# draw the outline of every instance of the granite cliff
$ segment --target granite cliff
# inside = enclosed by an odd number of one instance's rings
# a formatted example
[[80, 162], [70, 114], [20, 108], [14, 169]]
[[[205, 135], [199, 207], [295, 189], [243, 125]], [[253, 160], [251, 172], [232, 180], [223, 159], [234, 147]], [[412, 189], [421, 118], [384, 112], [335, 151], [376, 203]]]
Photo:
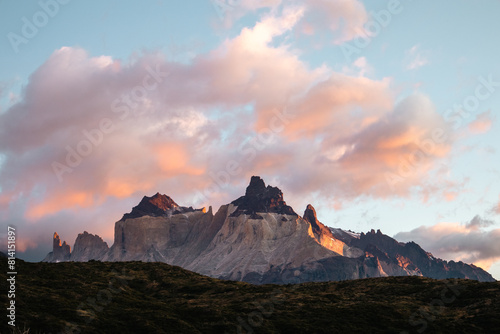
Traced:
[[212, 277], [250, 282], [258, 284], [342, 280], [371, 277], [419, 275], [434, 278], [467, 278], [483, 281], [495, 281], [490, 274], [480, 268], [464, 263], [437, 259], [414, 243], [400, 243], [379, 231], [360, 234], [328, 227], [320, 222], [312, 205], [307, 206], [302, 217], [286, 204], [282, 191], [276, 187], [266, 186], [261, 177], [253, 176], [246, 190], [245, 195], [213, 212], [212, 207], [207, 210], [181, 207], [169, 197], [158, 193], [151, 197], [144, 197], [139, 204], [115, 224], [114, 244], [109, 248], [100, 237], [85, 233], [78, 236], [72, 253], [66, 244], [61, 245], [58, 235], [54, 234], [54, 251], [48, 255], [44, 262], [101, 260], [106, 261], [129, 261], [164, 262]]

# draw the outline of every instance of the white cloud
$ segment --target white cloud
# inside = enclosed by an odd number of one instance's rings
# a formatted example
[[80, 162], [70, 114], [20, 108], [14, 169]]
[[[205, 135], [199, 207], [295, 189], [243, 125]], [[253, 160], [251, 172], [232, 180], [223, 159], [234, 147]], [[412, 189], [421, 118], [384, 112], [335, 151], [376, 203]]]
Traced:
[[429, 63], [429, 52], [421, 50], [420, 45], [415, 45], [406, 52], [405, 68], [408, 70], [414, 70], [426, 65]]

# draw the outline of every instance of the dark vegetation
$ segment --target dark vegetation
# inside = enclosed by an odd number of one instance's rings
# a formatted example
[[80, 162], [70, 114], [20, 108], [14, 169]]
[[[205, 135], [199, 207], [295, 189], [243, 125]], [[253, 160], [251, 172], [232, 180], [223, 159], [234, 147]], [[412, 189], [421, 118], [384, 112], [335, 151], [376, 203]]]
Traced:
[[[27, 263], [17, 259], [16, 300], [16, 333], [47, 333], [288, 333], [496, 333], [500, 332], [500, 282], [483, 283], [460, 279], [437, 280], [419, 277], [401, 277], [373, 278], [349, 281], [287, 285], [255, 285], [239, 282], [217, 280], [162, 263], [120, 262], [107, 263], [101, 262]], [[0, 333], [12, 333], [4, 315], [0, 328]], [[2, 287], [6, 287], [6, 270], [2, 270], [0, 277]], [[7, 294], [2, 292], [0, 299], [7, 306]], [[5, 269], [7, 259], [1, 259]]]

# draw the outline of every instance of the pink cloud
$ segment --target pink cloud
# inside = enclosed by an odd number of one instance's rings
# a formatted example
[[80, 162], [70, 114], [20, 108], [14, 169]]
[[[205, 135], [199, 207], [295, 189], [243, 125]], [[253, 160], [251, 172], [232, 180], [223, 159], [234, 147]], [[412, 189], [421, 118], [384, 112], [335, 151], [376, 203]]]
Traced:
[[494, 120], [490, 110], [487, 111], [477, 115], [475, 120], [470, 123], [469, 122], [468, 128], [471, 133], [476, 134], [483, 134], [488, 132], [491, 128]]
[[[401, 161], [412, 157], [435, 129], [447, 128], [426, 97], [412, 96], [395, 105], [390, 79], [377, 80], [338, 73], [326, 67], [310, 68], [288, 44], [273, 45], [277, 36], [287, 36], [307, 13], [300, 7], [291, 7], [278, 14], [268, 14], [252, 28], [244, 28], [236, 38], [226, 40], [216, 49], [196, 57], [188, 64], [167, 61], [165, 55], [148, 53], [129, 61], [119, 60], [106, 56], [90, 57], [84, 49], [65, 47], [55, 51], [32, 75], [19, 101], [0, 115], [0, 150], [4, 160], [0, 173], [2, 223], [16, 219], [22, 226], [38, 227], [28, 229], [26, 240], [38, 240], [37, 233], [50, 233], [60, 225], [70, 237], [81, 231], [70, 231], [68, 224], [89, 224], [93, 232], [112, 236], [112, 223], [139, 201], [143, 195], [159, 192], [170, 194], [180, 205], [225, 204], [240, 194], [249, 175], [262, 175], [297, 196], [318, 192], [340, 205], [343, 199], [350, 200], [361, 196], [386, 197], [407, 195], [415, 187], [434, 193], [440, 192], [429, 185], [444, 184], [448, 188], [447, 179], [432, 174], [438, 161], [449, 153], [452, 138], [434, 144], [416, 164], [414, 172], [405, 174], [392, 188], [387, 182], [386, 173], [401, 174]], [[341, 2], [347, 8], [358, 8], [354, 1]], [[199, 192], [205, 197], [197, 201]]]

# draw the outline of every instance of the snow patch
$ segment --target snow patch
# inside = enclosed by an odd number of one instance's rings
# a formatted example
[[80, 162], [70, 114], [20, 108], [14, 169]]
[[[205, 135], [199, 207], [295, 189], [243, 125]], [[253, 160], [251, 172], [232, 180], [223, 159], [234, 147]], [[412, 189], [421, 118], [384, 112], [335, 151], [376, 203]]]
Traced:
[[330, 226], [331, 233], [340, 237], [345, 237], [346, 235], [350, 237], [359, 239], [360, 237], [360, 233], [356, 233], [352, 231], [348, 231], [338, 228], [331, 228]]

